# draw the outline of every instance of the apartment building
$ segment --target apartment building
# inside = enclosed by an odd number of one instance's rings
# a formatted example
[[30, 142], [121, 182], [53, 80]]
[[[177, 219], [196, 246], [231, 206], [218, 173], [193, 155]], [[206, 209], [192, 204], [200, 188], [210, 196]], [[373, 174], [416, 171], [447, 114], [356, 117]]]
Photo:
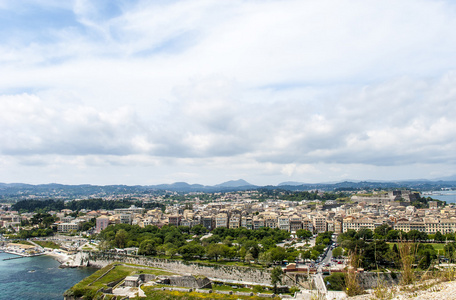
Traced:
[[58, 232], [63, 233], [67, 233], [73, 231], [78, 231], [80, 228], [80, 223], [61, 223], [59, 224], [58, 225], [58, 229], [57, 227]]
[[168, 224], [170, 225], [179, 226], [180, 224], [180, 222], [182, 218], [182, 216], [176, 215], [172, 215], [168, 217]]
[[278, 228], [282, 230], [290, 231], [290, 221], [289, 216], [283, 215], [278, 217]]
[[99, 233], [106, 228], [109, 224], [109, 218], [106, 216], [101, 216], [96, 219], [96, 233]]
[[235, 229], [240, 227], [241, 223], [241, 219], [240, 215], [236, 214], [234, 214], [230, 217], [229, 222], [229, 228], [231, 228]]
[[292, 215], [289, 219], [290, 228], [290, 232], [294, 233], [298, 230], [302, 229], [303, 227], [302, 219], [300, 216], [296, 215]]
[[273, 228], [277, 228], [278, 224], [278, 215], [275, 213], [264, 214], [264, 226], [266, 227]]
[[253, 221], [252, 217], [248, 216], [242, 216], [241, 221], [241, 226], [248, 229], [253, 229]]
[[314, 231], [318, 233], [326, 232], [327, 230], [326, 217], [321, 215], [316, 215], [318, 216], [313, 217], [313, 223]]
[[215, 228], [224, 227], [228, 227], [228, 225], [229, 217], [227, 213], [220, 213], [215, 216]]
[[257, 230], [265, 226], [265, 222], [264, 221], [263, 216], [254, 216], [253, 219], [253, 229], [256, 230]]
[[213, 219], [212, 216], [204, 216], [202, 219], [202, 224], [206, 229], [211, 230], [214, 228], [215, 228], [213, 223]]

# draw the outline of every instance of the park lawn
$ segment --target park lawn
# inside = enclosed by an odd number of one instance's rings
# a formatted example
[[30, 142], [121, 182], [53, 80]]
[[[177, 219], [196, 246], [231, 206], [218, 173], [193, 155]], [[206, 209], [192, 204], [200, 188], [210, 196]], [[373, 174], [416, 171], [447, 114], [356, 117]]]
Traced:
[[[445, 244], [443, 243], [425, 243], [427, 244], [431, 244], [433, 247], [437, 252], [445, 250], [444, 249]], [[390, 246], [391, 249], [396, 243], [396, 245], [399, 243], [389, 242], [388, 243]]]
[[47, 248], [56, 249], [60, 249], [60, 245], [59, 245], [56, 243], [52, 241], [33, 241], [37, 244], [43, 247]]
[[443, 243], [434, 243], [432, 244], [435, 250], [438, 251], [442, 251], [443, 253], [445, 244]]
[[191, 293], [186, 292], [174, 291], [166, 291], [154, 290], [153, 286], [148, 287], [143, 287], [143, 291], [146, 293], [146, 298], [132, 298], [135, 299], [158, 300], [175, 299], [186, 300], [209, 299], [216, 299], [229, 300], [244, 299], [263, 300], [266, 299], [261, 297], [255, 296], [250, 296], [230, 295], [211, 293], [207, 294], [205, 293], [189, 292]]
[[[69, 290], [65, 294], [70, 291], [78, 297], [85, 295], [89, 296], [94, 296], [98, 290], [102, 288], [106, 288], [108, 283], [115, 281], [120, 280], [130, 275], [132, 275], [144, 273], [157, 275], [173, 275], [174, 273], [169, 272], [159, 269], [142, 266], [139, 268], [135, 265], [121, 264], [115, 263], [107, 266], [97, 271], [91, 275], [85, 278], [81, 281], [75, 285]], [[105, 273], [111, 268], [113, 267], [105, 276], [100, 277]]]

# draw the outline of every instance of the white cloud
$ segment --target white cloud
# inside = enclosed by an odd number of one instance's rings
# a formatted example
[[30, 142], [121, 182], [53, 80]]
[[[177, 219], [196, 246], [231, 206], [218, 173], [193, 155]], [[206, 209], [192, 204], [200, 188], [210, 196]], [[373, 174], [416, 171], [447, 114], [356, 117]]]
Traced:
[[[454, 4], [448, 1], [376, 1], [372, 2], [294, 1], [223, 1], [123, 2], [113, 9], [108, 2], [77, 1], [61, 6], [55, 1], [50, 11], [63, 10], [75, 17], [63, 26], [36, 28], [14, 28], [18, 34], [14, 39], [0, 34], [0, 60], [2, 79], [0, 95], [0, 163], [9, 170], [18, 166], [28, 171], [41, 165], [69, 177], [65, 167], [87, 170], [71, 177], [78, 182], [93, 169], [92, 180], [104, 175], [119, 183], [109, 172], [128, 169], [127, 177], [140, 183], [163, 178], [181, 180], [194, 176], [199, 180], [255, 178], [258, 182], [272, 180], [329, 179], [386, 176], [388, 168], [403, 177], [415, 177], [399, 171], [401, 167], [421, 177], [451, 169], [455, 163], [456, 63], [453, 57], [456, 50], [456, 12]], [[0, 14], [15, 7], [15, 3], [2, 1]], [[36, 32], [49, 38], [31, 42], [28, 38]], [[37, 1], [34, 6], [47, 8], [44, 3]], [[16, 169], [17, 178], [26, 173]], [[9, 181], [6, 174], [0, 180]]]

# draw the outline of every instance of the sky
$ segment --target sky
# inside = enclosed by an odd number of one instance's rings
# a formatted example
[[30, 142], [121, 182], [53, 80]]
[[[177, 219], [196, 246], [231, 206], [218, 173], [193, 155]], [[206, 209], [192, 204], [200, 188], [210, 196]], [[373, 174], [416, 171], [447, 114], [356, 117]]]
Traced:
[[449, 0], [434, 1], [412, 0], [333, 1], [323, 0], [218, 0], [164, 1], [0, 0], [0, 182], [83, 184], [108, 184], [149, 185], [182, 181], [210, 185], [241, 178], [255, 185], [274, 185], [288, 181], [312, 183], [351, 180], [376, 180], [433, 179], [456, 174], [456, 2]]

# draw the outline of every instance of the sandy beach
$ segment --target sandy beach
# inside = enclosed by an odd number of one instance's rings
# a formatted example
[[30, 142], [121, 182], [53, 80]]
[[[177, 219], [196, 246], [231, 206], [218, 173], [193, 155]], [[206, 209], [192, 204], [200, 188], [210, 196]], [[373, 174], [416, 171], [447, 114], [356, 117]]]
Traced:
[[71, 260], [71, 256], [65, 253], [61, 252], [49, 251], [45, 251], [44, 254], [52, 257], [57, 260], [57, 261], [63, 265], [64, 265], [70, 262]]

